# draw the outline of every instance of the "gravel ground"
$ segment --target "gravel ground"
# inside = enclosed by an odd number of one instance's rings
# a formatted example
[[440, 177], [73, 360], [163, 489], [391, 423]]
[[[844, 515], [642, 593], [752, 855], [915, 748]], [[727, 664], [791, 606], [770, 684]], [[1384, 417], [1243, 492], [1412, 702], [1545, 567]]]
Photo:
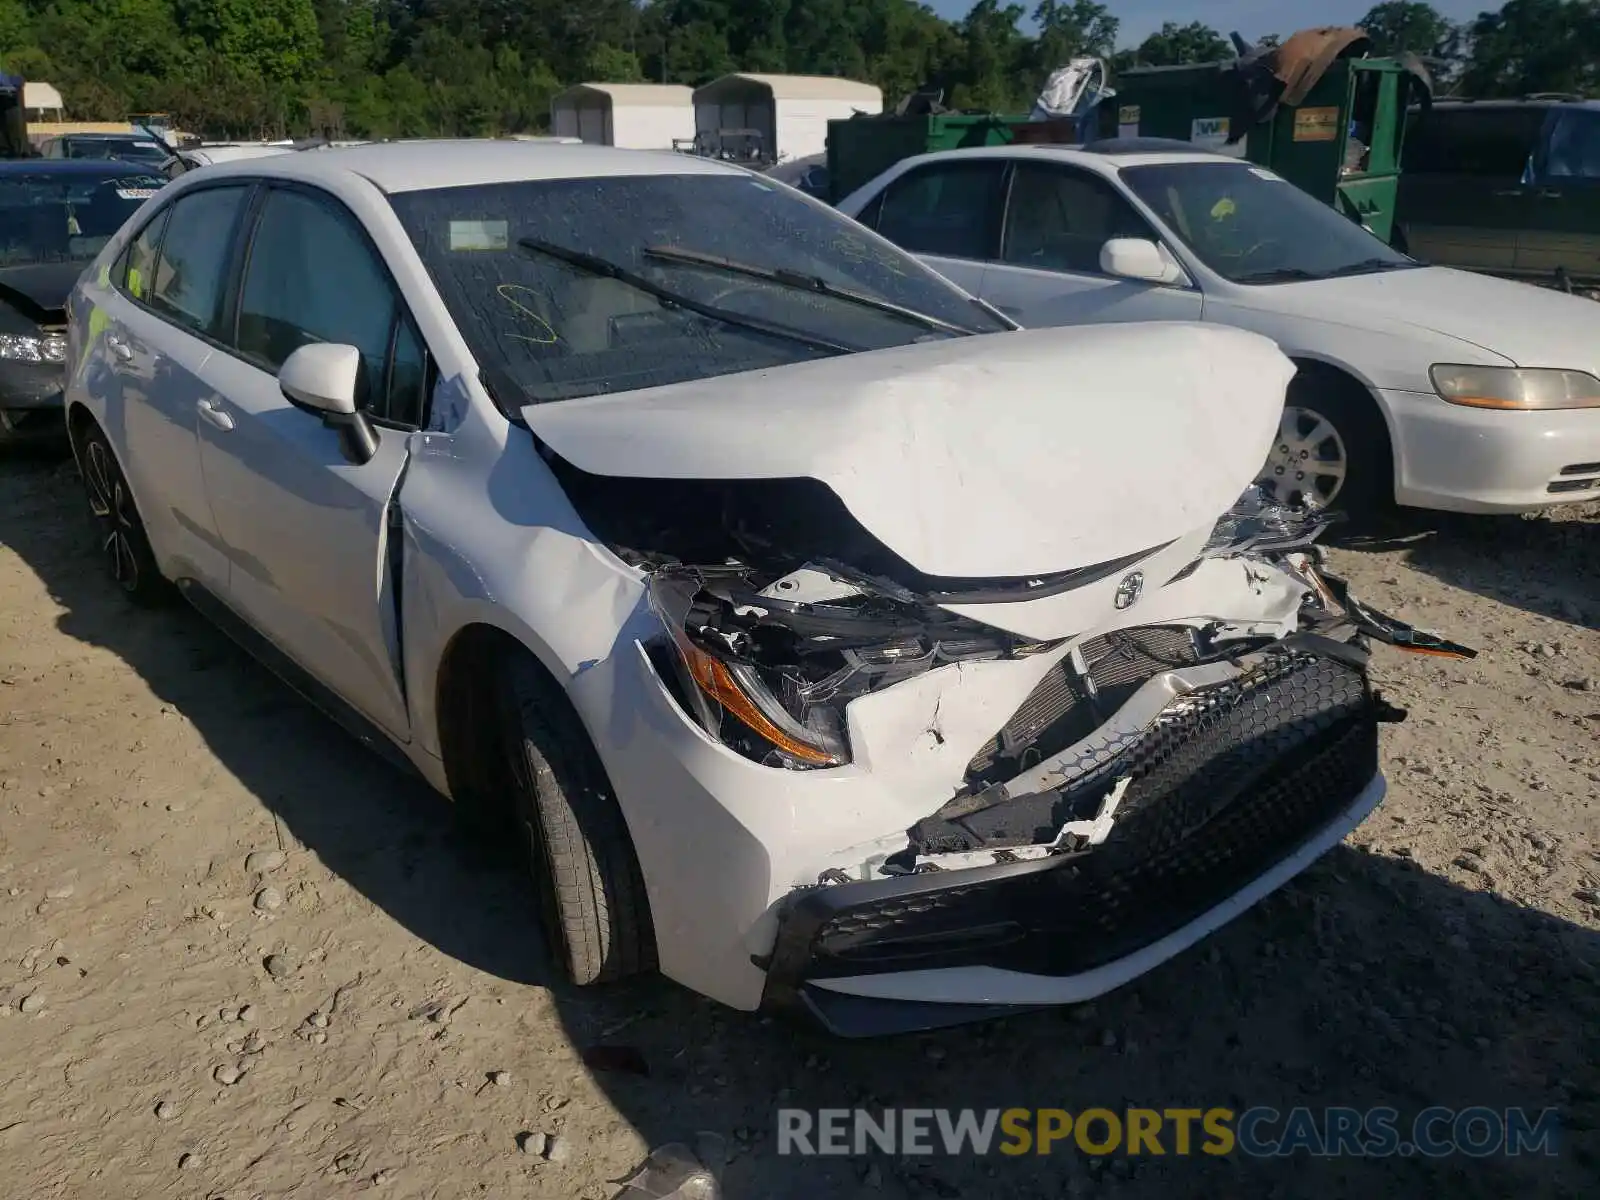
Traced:
[[[658, 980], [587, 994], [552, 985], [521, 880], [454, 839], [447, 803], [362, 752], [190, 612], [132, 613], [99, 577], [74, 477], [56, 462], [36, 457], [0, 462], [0, 1150], [0, 1194], [21, 1197], [325, 1197], [379, 1188], [389, 1197], [609, 1197], [650, 1148], [712, 1130], [727, 1140], [727, 1200], [868, 1196], [1590, 1196], [1600, 1195], [1600, 631], [1600, 507], [1566, 510], [1551, 520], [1406, 520], [1389, 536], [1336, 550], [1335, 564], [1370, 602], [1482, 648], [1472, 664], [1379, 652], [1376, 674], [1411, 720], [1384, 733], [1391, 794], [1376, 816], [1310, 874], [1197, 949], [1094, 1005], [925, 1037], [848, 1044], [722, 1009]], [[1391, 1106], [1408, 1115], [1428, 1105], [1559, 1108], [1565, 1130], [1559, 1157], [1507, 1159], [1110, 1158], [802, 1160], [774, 1154], [775, 1107], [878, 1106]]]

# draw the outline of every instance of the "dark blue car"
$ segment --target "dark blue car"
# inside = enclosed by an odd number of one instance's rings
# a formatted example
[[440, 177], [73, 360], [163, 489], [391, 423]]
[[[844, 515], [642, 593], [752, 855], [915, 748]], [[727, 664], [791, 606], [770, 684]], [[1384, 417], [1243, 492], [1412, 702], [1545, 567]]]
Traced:
[[125, 220], [168, 181], [148, 167], [123, 161], [0, 160], [0, 445], [34, 436], [60, 436], [63, 432], [61, 410], [66, 357], [66, 300], [79, 275]]

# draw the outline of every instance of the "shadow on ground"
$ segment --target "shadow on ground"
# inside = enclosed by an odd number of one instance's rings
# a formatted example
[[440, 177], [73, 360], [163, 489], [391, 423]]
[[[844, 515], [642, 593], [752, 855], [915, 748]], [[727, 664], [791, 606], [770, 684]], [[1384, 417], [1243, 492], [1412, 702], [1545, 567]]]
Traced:
[[[1561, 920], [1459, 887], [1402, 859], [1346, 846], [1256, 911], [1151, 976], [1092, 1005], [921, 1037], [850, 1043], [723, 1009], [658, 980], [595, 992], [553, 991], [567, 1037], [582, 1050], [606, 1040], [611, 1064], [635, 1068], [595, 1074], [616, 1109], [654, 1146], [715, 1130], [735, 1148], [723, 1182], [726, 1200], [812, 1200], [819, 1197], [1271, 1196], [1317, 1198], [1592, 1196], [1600, 1194], [1600, 989], [1600, 938]], [[49, 517], [47, 505], [77, 505], [75, 484], [49, 463], [21, 462], [26, 487], [11, 487], [4, 536], [65, 608], [59, 624], [74, 639], [115, 652], [196, 726], [216, 755], [318, 858], [420, 940], [497, 977], [525, 984], [548, 982], [546, 959], [531, 929], [532, 897], [516, 875], [477, 857], [456, 838], [447, 802], [362, 751], [188, 611], [132, 616], [106, 582], [76, 520]], [[1259, 1160], [1176, 1156], [1091, 1158], [1067, 1149], [1051, 1158], [797, 1159], [775, 1154], [776, 1108], [856, 1107], [1273, 1108], [1383, 1105], [1406, 1118], [1429, 1106], [1559, 1109], [1564, 1127], [1558, 1157]], [[1525, 565], [1595, 533], [1521, 531], [1498, 545]], [[1417, 565], [1446, 577], [1479, 549], [1442, 542]], [[19, 494], [37, 511], [17, 512]]]
[[1351, 550], [1401, 551], [1408, 566], [1451, 586], [1533, 614], [1563, 621], [1579, 629], [1600, 630], [1600, 519], [1578, 520], [1559, 509], [1537, 516], [1480, 516], [1401, 510], [1360, 530], [1329, 538], [1332, 543]]

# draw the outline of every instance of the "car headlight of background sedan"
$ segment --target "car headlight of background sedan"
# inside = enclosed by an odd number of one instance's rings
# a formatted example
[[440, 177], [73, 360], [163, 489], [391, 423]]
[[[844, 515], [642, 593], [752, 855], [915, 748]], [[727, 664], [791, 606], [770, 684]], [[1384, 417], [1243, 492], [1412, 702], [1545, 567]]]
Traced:
[[33, 335], [0, 334], [0, 360], [34, 363], [64, 363], [66, 358], [67, 342], [65, 334], [58, 331]]
[[1600, 407], [1600, 378], [1585, 371], [1543, 368], [1533, 369], [1440, 364], [1430, 368], [1430, 376], [1436, 392], [1448, 402], [1464, 406], [1502, 410], [1548, 411]]

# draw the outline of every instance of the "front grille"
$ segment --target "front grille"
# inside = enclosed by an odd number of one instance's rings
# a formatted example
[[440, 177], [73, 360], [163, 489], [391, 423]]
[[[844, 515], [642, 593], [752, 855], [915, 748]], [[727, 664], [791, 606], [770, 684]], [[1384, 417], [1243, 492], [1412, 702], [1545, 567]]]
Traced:
[[1553, 494], [1560, 494], [1585, 491], [1595, 486], [1598, 481], [1594, 480], [1577, 479], [1553, 482], [1548, 485], [1547, 492]]
[[1198, 660], [1193, 631], [1186, 627], [1149, 627], [1116, 632], [1086, 641], [1079, 649], [1087, 669], [1087, 680], [1079, 680], [1069, 661], [1055, 665], [1001, 729], [971, 760], [968, 767], [968, 781], [984, 784], [1008, 777], [1086, 737], [1107, 720], [1144, 682], [1162, 671], [1193, 664]]
[[1563, 476], [1600, 475], [1600, 462], [1568, 465], [1560, 470], [1559, 474]]
[[941, 885], [942, 872], [910, 877], [893, 885], [842, 885], [822, 893], [838, 908], [812, 938], [810, 978], [936, 966], [985, 965], [1045, 974], [1064, 974], [1093, 968], [1147, 946], [1218, 904], [1280, 861], [1346, 808], [1377, 773], [1377, 716], [1363, 672], [1345, 663], [1318, 657], [1286, 655], [1253, 676], [1179, 700], [1113, 772], [1132, 777], [1111, 837], [1100, 847], [1050, 860], [1043, 870]]

